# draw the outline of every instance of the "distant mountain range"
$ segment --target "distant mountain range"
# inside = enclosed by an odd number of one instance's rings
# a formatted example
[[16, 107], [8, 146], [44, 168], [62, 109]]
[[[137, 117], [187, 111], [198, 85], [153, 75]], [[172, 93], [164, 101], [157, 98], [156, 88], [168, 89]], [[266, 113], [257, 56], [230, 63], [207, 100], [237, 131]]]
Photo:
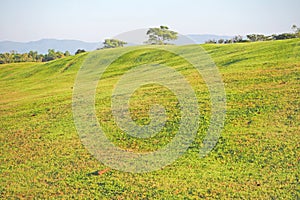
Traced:
[[[44, 54], [48, 52], [48, 49], [54, 49], [57, 51], [63, 51], [61, 52], [69, 51], [72, 55], [79, 49], [83, 49], [87, 51], [91, 51], [103, 47], [102, 42], [96, 43], [87, 42], [76, 40], [68, 40], [48, 39], [42, 39], [42, 40], [27, 42], [0, 41], [0, 53], [9, 52], [13, 50], [22, 53], [33, 51]], [[201, 44], [210, 39], [214, 39], [217, 40], [221, 38], [225, 39], [229, 39], [234, 36], [228, 36], [210, 35], [204, 34], [206, 35], [189, 34], [191, 35], [185, 35], [192, 40], [197, 44]], [[185, 44], [185, 41], [181, 41], [181, 37], [177, 40], [179, 41], [175, 41], [176, 44]]]
[[48, 49], [54, 49], [58, 51], [62, 51], [63, 52], [68, 51], [72, 54], [73, 54], [79, 49], [84, 49], [87, 51], [95, 50], [103, 45], [99, 42], [100, 43], [93, 43], [85, 42], [77, 40], [69, 40], [47, 39], [42, 39], [42, 40], [27, 42], [23, 42], [1, 41], [0, 44], [0, 53], [7, 52], [9, 52], [13, 50], [22, 53], [28, 52], [32, 50], [33, 51], [44, 54], [48, 52]]

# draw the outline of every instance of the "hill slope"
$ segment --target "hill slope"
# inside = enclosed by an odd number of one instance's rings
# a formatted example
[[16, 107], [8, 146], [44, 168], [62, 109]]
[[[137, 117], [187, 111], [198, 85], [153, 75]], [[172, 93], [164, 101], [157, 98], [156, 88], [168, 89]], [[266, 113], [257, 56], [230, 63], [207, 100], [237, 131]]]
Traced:
[[[81, 143], [74, 126], [72, 114], [72, 92], [76, 74], [87, 55], [82, 54], [46, 63], [25, 63], [0, 65], [0, 161], [1, 165], [0, 184], [0, 198], [68, 198], [147, 199], [220, 198], [258, 198], [299, 199], [299, 166], [300, 116], [299, 112], [300, 98], [300, 40], [294, 40], [265, 42], [225, 45], [202, 45], [218, 66], [224, 82], [227, 96], [227, 117], [222, 135], [215, 149], [206, 157], [201, 160], [198, 156], [198, 151], [209, 122], [209, 101], [206, 88], [202, 81], [194, 80], [195, 72], [184, 68], [181, 62], [171, 57], [160, 57], [159, 59], [167, 58], [181, 73], [190, 78], [200, 102], [201, 124], [196, 140], [186, 153], [174, 163], [159, 171], [142, 174], [133, 174], [112, 170], [94, 177], [93, 172], [107, 168], [91, 156]], [[111, 88], [132, 63], [128, 61], [138, 55], [142, 55], [141, 60], [157, 59], [157, 52], [150, 52], [134, 47], [134, 52], [124, 56], [120, 62], [116, 62], [106, 72], [97, 89], [96, 102], [97, 116], [110, 137], [115, 144], [133, 151], [149, 151], [165, 145], [173, 137], [171, 133], [176, 129], [176, 120], [170, 120], [170, 129], [148, 141], [139, 140], [122, 134], [115, 125], [110, 112], [110, 104]], [[148, 118], [144, 104], [158, 102], [169, 107], [167, 114], [172, 117], [177, 116], [176, 100], [169, 91], [152, 86], [135, 92], [129, 105], [133, 105], [132, 116], [141, 124], [146, 123]], [[119, 49], [102, 50], [103, 54], [113, 53]], [[193, 49], [189, 47], [169, 47], [174, 48]], [[161, 93], [155, 94], [156, 89], [162, 89]]]

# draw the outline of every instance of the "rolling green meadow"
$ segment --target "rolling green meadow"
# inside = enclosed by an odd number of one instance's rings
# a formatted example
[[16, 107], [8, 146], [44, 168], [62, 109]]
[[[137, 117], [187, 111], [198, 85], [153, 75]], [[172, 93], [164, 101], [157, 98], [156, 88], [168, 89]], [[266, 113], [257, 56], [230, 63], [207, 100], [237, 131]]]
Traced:
[[[131, 52], [123, 56], [108, 67], [98, 84], [95, 100], [96, 112], [99, 122], [112, 142], [122, 148], [137, 152], [154, 151], [166, 145], [174, 136], [178, 128], [180, 110], [175, 94], [160, 85], [146, 85], [135, 91], [130, 100], [131, 117], [137, 124], [144, 125], [149, 123], [148, 111], [151, 104], [161, 104], [166, 108], [167, 121], [163, 130], [152, 138], [140, 139], [125, 135], [117, 126], [112, 115], [110, 106], [112, 89], [123, 74], [137, 64], [141, 65], [151, 61], [168, 64], [185, 76], [195, 91], [199, 103], [200, 125], [196, 139], [184, 154], [172, 164], [154, 172], [140, 173], [129, 173], [111, 169], [94, 158], [81, 142], [74, 124], [72, 110], [72, 94], [77, 73], [89, 53], [84, 53], [44, 63], [20, 63], [0, 65], [0, 199], [181, 199], [300, 199], [300, 39], [289, 40], [230, 44], [207, 44], [201, 45], [211, 57], [220, 71], [226, 91], [226, 117], [223, 131], [215, 148], [205, 158], [199, 158], [199, 150], [210, 122], [210, 104], [209, 93], [204, 81], [197, 71], [182, 60], [175, 57], [171, 54], [161, 54], [157, 49], [133, 47]], [[99, 54], [105, 56], [121, 51], [123, 48], [99, 50]], [[169, 48], [181, 48], [193, 53], [193, 45], [185, 46], [170, 46]]]

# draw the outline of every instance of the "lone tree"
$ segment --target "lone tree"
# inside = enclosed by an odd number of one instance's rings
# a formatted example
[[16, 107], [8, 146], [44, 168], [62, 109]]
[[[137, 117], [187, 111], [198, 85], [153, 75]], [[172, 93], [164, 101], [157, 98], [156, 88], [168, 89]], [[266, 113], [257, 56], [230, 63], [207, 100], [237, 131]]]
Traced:
[[148, 34], [149, 38], [145, 43], [153, 45], [162, 45], [171, 44], [166, 41], [175, 40], [178, 38], [178, 33], [170, 30], [169, 29], [167, 26], [161, 26], [158, 28], [150, 28], [147, 32], [147, 36]]
[[103, 48], [113, 48], [122, 47], [126, 44], [128, 43], [125, 42], [120, 40], [114, 39], [105, 39], [104, 44], [103, 42], [104, 46]]
[[296, 37], [300, 37], [300, 28], [298, 28], [295, 24], [294, 26], [293, 24], [292, 29], [294, 32], [296, 36]]

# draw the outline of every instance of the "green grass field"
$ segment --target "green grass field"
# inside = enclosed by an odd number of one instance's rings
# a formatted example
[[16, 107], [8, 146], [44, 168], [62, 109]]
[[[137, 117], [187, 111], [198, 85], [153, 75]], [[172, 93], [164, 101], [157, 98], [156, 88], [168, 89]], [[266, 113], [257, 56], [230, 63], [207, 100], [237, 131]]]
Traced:
[[[71, 198], [82, 199], [204, 199], [231, 199], [235, 198], [248, 199], [300, 199], [300, 193], [300, 60], [300, 39], [289, 40], [221, 45], [202, 45], [215, 62], [222, 76], [226, 92], [227, 102], [225, 126], [217, 146], [204, 158], [199, 158], [199, 147], [209, 125], [210, 113], [209, 93], [202, 79], [193, 69], [171, 55], [158, 56], [157, 50], [147, 50], [134, 47], [135, 51], [126, 55], [110, 66], [104, 74], [97, 89], [96, 102], [97, 116], [108, 136], [117, 145], [131, 151], [153, 151], [165, 145], [172, 139], [178, 128], [178, 120], [179, 110], [175, 96], [169, 90], [156, 85], [149, 85], [136, 90], [130, 101], [131, 116], [139, 124], [147, 124], [149, 118], [147, 113], [150, 105], [156, 103], [164, 105], [169, 119], [163, 131], [150, 139], [144, 140], [130, 137], [120, 131], [114, 121], [110, 110], [111, 90], [121, 76], [136, 64], [146, 63], [150, 60], [170, 64], [187, 78], [197, 94], [201, 115], [198, 136], [186, 153], [172, 164], [157, 171], [139, 174], [127, 173], [111, 169], [100, 175], [92, 175], [94, 171], [108, 169], [94, 158], [82, 144], [76, 131], [72, 114], [72, 97], [73, 87], [77, 72], [87, 56], [86, 53], [46, 63], [24, 63], [0, 65], [0, 199], [33, 199], [56, 198], [67, 199]], [[119, 49], [102, 50], [104, 56], [121, 50]], [[194, 49], [190, 46], [175, 47], [171, 48]]]

